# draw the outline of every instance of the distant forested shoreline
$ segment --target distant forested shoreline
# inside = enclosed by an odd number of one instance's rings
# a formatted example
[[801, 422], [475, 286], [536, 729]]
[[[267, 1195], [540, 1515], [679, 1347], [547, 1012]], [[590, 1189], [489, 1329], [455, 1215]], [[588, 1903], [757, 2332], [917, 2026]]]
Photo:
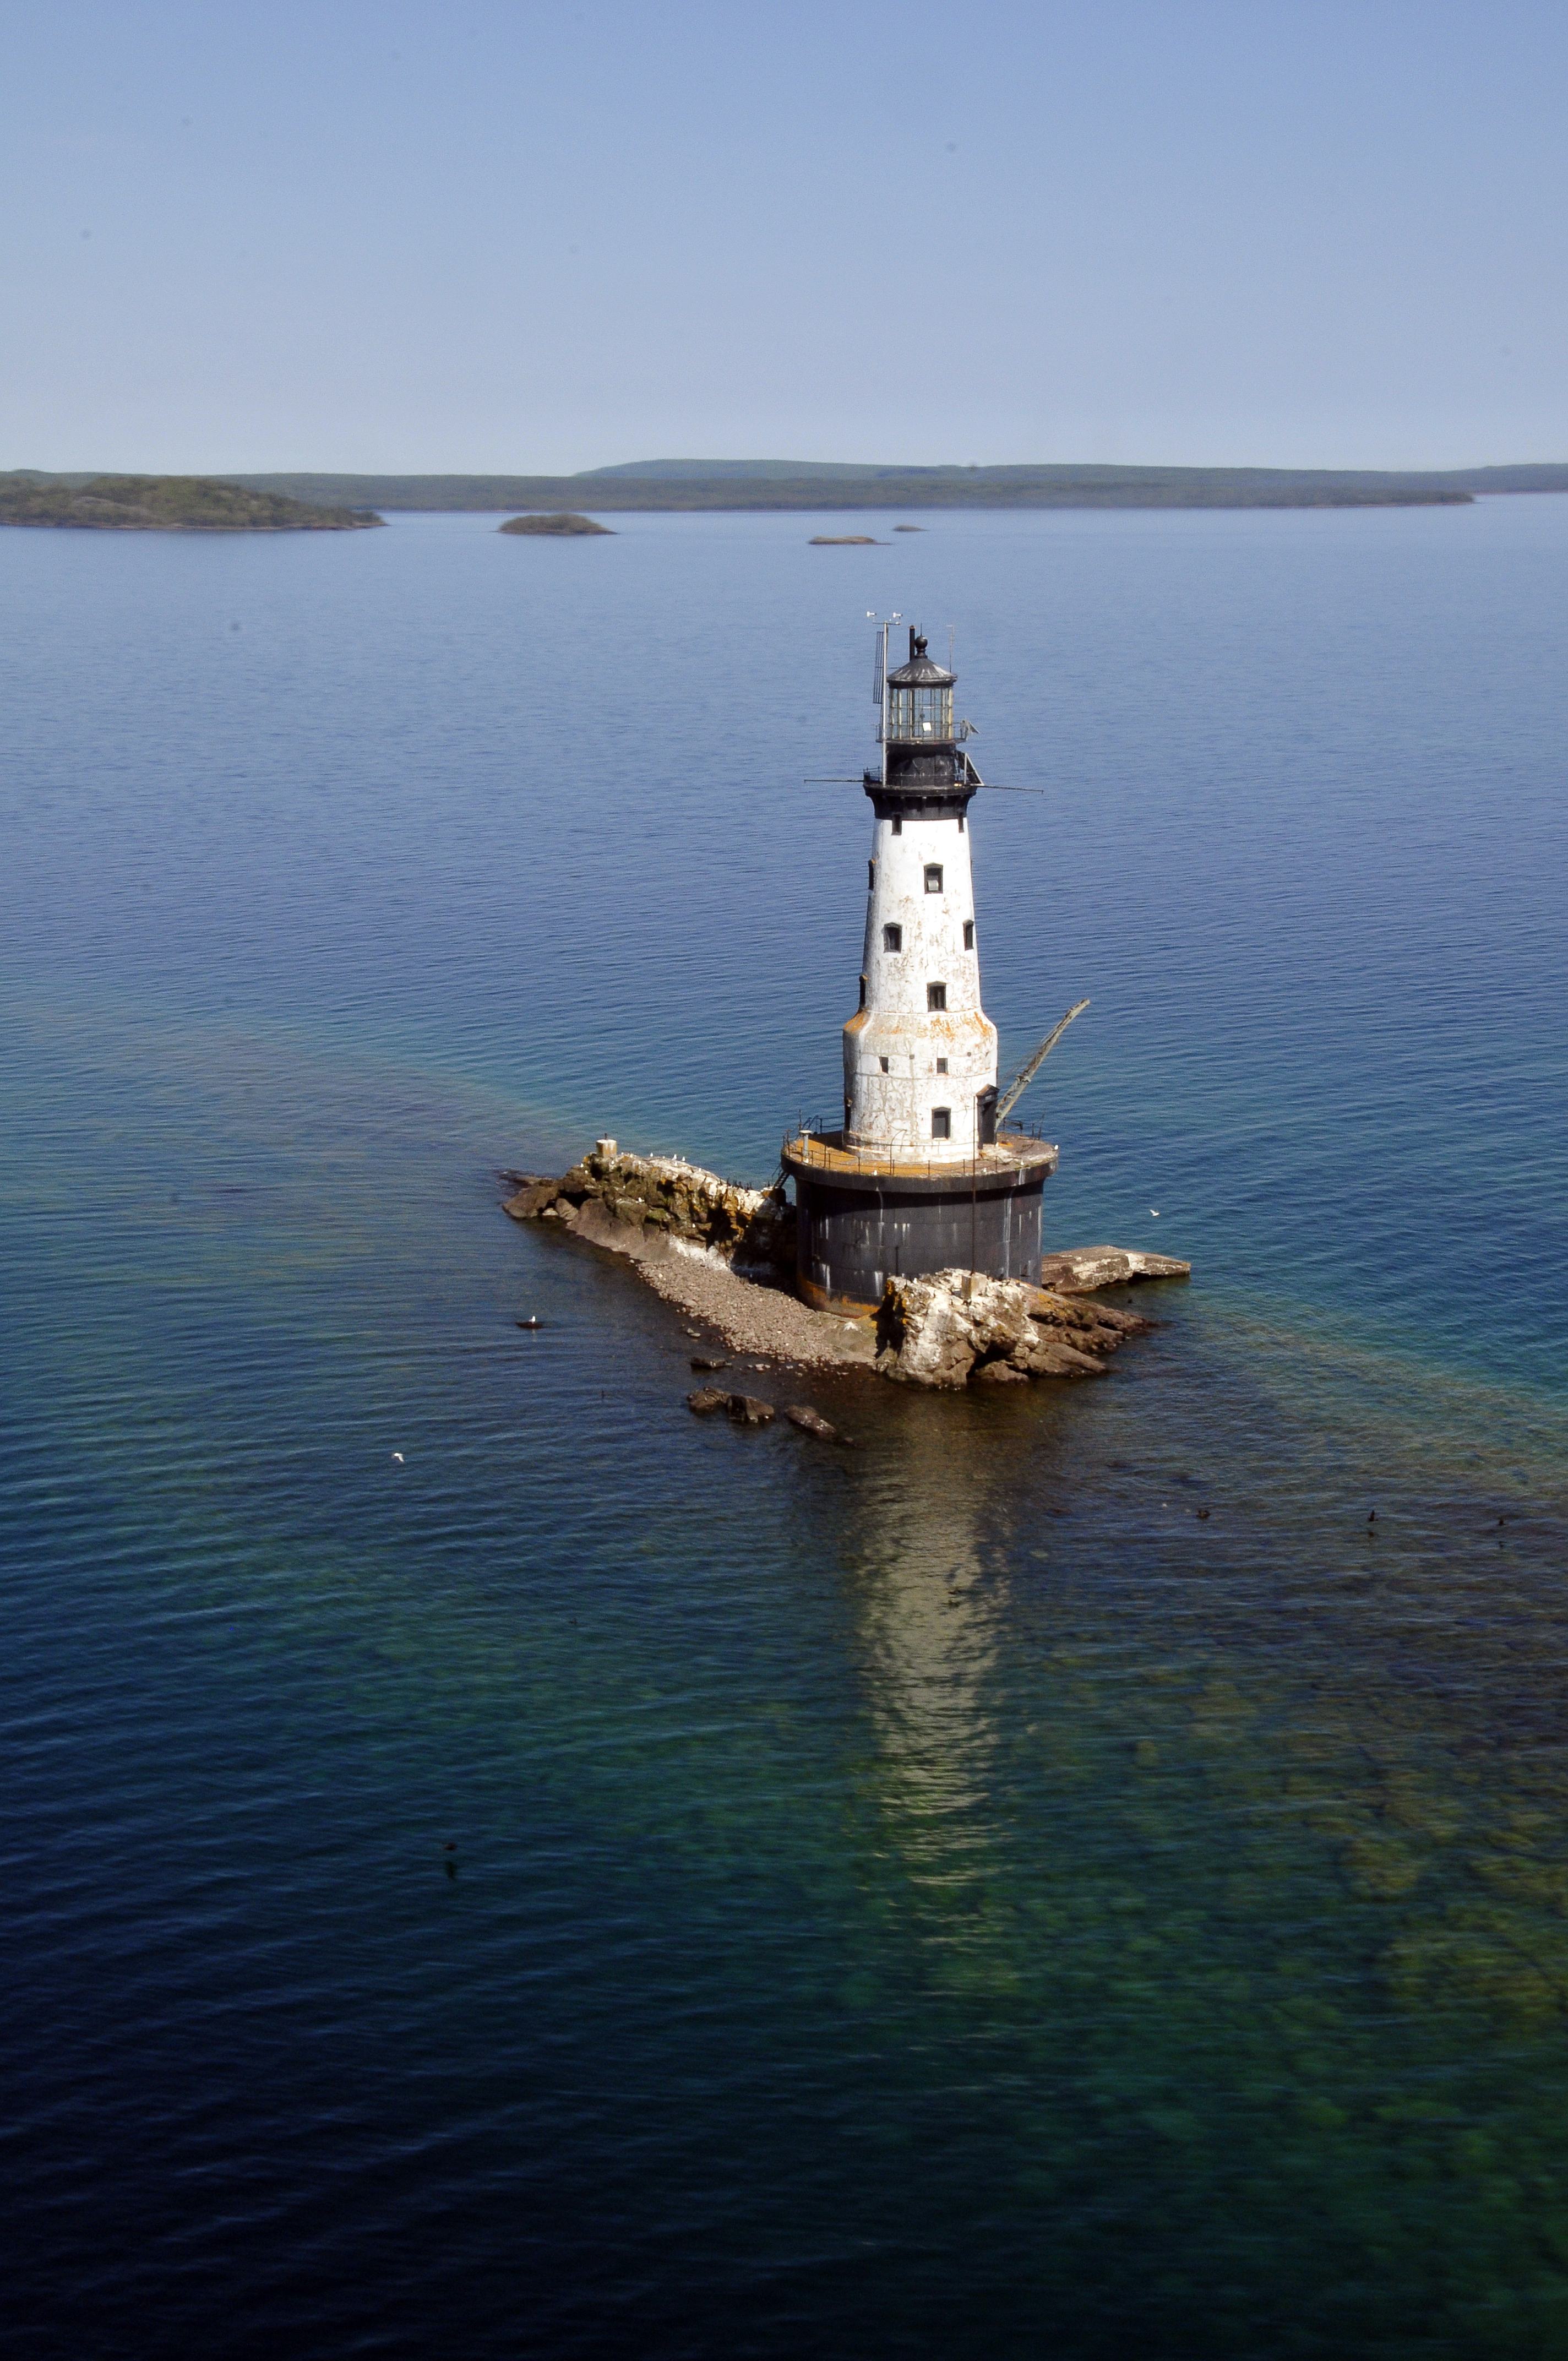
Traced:
[[177, 529], [347, 529], [378, 522], [375, 511], [575, 512], [1155, 508], [1344, 508], [1464, 504], [1482, 494], [1568, 490], [1568, 464], [1546, 463], [1434, 472], [1104, 466], [1091, 465], [914, 467], [782, 461], [665, 460], [633, 463], [563, 477], [497, 475], [386, 475], [277, 471], [217, 478], [125, 477], [21, 470], [0, 476], [0, 522], [77, 523]]
[[235, 481], [302, 500], [368, 505], [381, 510], [635, 511], [1104, 508], [1305, 508], [1460, 504], [1486, 492], [1568, 490], [1568, 465], [1518, 466], [1443, 472], [1354, 471], [1090, 466], [1041, 466], [912, 467], [773, 461], [645, 461], [570, 476], [259, 474], [236, 477]]

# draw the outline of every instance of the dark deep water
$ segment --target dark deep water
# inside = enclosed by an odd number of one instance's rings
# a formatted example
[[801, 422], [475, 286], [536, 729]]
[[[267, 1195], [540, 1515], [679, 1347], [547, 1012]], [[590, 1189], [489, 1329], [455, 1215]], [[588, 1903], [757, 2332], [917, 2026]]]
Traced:
[[[615, 545], [498, 539], [489, 518], [422, 518], [342, 539], [0, 533], [4, 1679], [7, 2344], [25, 2355], [1448, 2356], [1568, 2354], [1568, 500], [1391, 513], [942, 517], [883, 549], [809, 550], [812, 518], [626, 518]], [[856, 791], [799, 785], [870, 756], [870, 609], [896, 606], [947, 642], [986, 774], [1049, 791], [981, 798], [973, 824], [986, 1002], [1014, 1062], [1072, 998], [1094, 997], [1027, 1103], [1063, 1144], [1047, 1242], [1156, 1244], [1197, 1267], [1102, 1385], [933, 1401], [846, 1378], [807, 1390], [864, 1439], [855, 1455], [693, 1422], [683, 1324], [625, 1269], [499, 1217], [496, 1168], [565, 1161], [598, 1129], [765, 1180], [785, 1120], [837, 1103], [839, 1025], [854, 1003], [870, 809]]]

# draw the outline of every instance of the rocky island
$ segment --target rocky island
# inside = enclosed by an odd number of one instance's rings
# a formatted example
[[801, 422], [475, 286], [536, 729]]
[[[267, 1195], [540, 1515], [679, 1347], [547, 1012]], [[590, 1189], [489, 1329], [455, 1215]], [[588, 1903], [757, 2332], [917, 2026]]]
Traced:
[[[1153, 1323], [1131, 1312], [1084, 1298], [1139, 1279], [1187, 1278], [1191, 1266], [1171, 1257], [1102, 1246], [1048, 1257], [1039, 1288], [954, 1268], [914, 1279], [889, 1278], [875, 1314], [859, 1319], [808, 1308], [794, 1292], [795, 1217], [780, 1189], [750, 1190], [674, 1157], [638, 1158], [608, 1137], [558, 1179], [512, 1173], [505, 1211], [519, 1222], [537, 1222], [629, 1258], [661, 1296], [709, 1327], [733, 1349], [799, 1368], [864, 1367], [895, 1382], [955, 1390], [967, 1385], [1101, 1376], [1110, 1353]], [[701, 1409], [719, 1408], [724, 1389], [707, 1388]]]
[[612, 530], [580, 513], [562, 511], [548, 513], [532, 513], [516, 516], [503, 522], [498, 529], [502, 533], [537, 536], [571, 537], [609, 534]]
[[382, 525], [385, 520], [371, 510], [325, 506], [209, 478], [142, 476], [49, 477], [28, 469], [0, 475], [0, 524], [143, 531], [339, 531]]

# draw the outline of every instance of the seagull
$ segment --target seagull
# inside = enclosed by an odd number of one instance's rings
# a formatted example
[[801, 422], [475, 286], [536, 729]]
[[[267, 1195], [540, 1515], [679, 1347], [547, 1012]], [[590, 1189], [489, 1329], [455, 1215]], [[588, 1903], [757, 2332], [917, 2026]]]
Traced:
[[1150, 1208], [1150, 1213], [1152, 1218], [1159, 1218], [1158, 1210]]
[[400, 1465], [404, 1464], [404, 1455], [399, 1451], [394, 1451], [391, 1455], [392, 1460]]

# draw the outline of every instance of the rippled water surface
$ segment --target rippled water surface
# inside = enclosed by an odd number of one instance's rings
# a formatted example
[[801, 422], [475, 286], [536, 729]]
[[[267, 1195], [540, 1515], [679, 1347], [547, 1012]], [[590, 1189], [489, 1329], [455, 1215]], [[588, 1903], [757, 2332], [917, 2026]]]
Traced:
[[[1401, 513], [959, 517], [873, 550], [809, 550], [810, 518], [627, 518], [613, 545], [499, 539], [488, 518], [420, 518], [341, 539], [0, 533], [4, 1297], [5, 2039], [11, 2339], [27, 2354], [1447, 2356], [1568, 2354], [1568, 1223], [1564, 1223], [1568, 500]], [[786, 1120], [836, 1104], [839, 1027], [855, 994], [870, 811], [855, 789], [801, 785], [869, 756], [869, 607], [948, 631], [987, 775], [1047, 792], [981, 798], [974, 843], [986, 999], [1013, 1059], [1087, 992], [1036, 1104], [1063, 1148], [1048, 1242], [1157, 1245], [1196, 1265], [1102, 1383], [937, 1401], [848, 1376], [810, 1389], [861, 1448], [699, 1425], [684, 1409], [692, 1339], [630, 1270], [499, 1216], [499, 1168], [552, 1169], [601, 1129], [766, 1180]]]

